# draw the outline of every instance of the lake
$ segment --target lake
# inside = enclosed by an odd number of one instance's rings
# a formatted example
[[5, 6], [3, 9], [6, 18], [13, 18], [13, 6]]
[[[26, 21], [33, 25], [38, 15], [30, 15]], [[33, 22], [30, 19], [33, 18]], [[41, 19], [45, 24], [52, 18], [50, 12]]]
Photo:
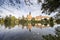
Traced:
[[36, 24], [33, 26], [30, 24], [26, 25], [28, 26], [24, 25], [21, 25], [21, 24], [13, 26], [6, 26], [3, 24], [1, 25], [0, 26], [0, 40], [44, 40], [42, 36], [45, 35], [52, 34], [50, 35], [55, 35], [55, 27], [56, 29], [59, 25], [60, 27], [60, 24], [57, 24], [52, 27], [48, 25], [46, 26], [40, 24]]

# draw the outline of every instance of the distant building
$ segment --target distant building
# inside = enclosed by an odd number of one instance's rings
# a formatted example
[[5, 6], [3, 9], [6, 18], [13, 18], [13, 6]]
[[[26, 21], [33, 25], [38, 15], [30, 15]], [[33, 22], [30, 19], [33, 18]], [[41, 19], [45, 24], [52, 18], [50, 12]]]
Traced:
[[36, 16], [35, 19], [37, 21], [41, 20], [41, 16]]
[[49, 19], [51, 17], [47, 16], [41, 16], [41, 19], [45, 19], [43, 18]]
[[32, 16], [30, 11], [28, 15], [27, 14], [27, 19], [30, 20], [32, 19]]
[[41, 16], [37, 16], [36, 15], [35, 20], [38, 21], [45, 18], [48, 19], [51, 17], [47, 16], [43, 16], [39, 15]]

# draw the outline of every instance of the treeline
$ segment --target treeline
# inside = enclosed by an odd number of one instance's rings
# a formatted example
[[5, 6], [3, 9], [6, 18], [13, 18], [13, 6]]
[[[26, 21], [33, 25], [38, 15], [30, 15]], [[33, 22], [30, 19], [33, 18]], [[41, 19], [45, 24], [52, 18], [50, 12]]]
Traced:
[[45, 18], [46, 19], [42, 19], [38, 21], [35, 20], [35, 18], [33, 18], [30, 20], [29, 20], [26, 18], [22, 17], [22, 20], [21, 18], [17, 18], [14, 16], [9, 15], [11, 16], [7, 16], [4, 18], [0, 18], [0, 24], [5, 24], [5, 26], [9, 26], [12, 25], [12, 26], [21, 24], [22, 25], [27, 25], [28, 23], [32, 23], [30, 24], [35, 25], [37, 23], [42, 23], [40, 24], [45, 25], [50, 24], [52, 27], [54, 24], [54, 19], [51, 17], [49, 20]]
[[7, 28], [7, 26], [12, 26], [13, 27], [18, 24], [19, 24], [19, 20], [21, 19], [14, 17], [16, 16], [13, 16], [9, 15], [11, 16], [7, 16], [4, 18], [0, 18], [0, 24], [4, 24]]

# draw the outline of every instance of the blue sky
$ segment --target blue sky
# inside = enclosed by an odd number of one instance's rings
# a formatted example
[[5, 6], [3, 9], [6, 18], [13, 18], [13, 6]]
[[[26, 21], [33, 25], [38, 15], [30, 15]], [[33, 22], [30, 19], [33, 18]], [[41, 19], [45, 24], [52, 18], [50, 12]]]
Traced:
[[[24, 0], [20, 0], [21, 2], [20, 4], [17, 4], [15, 3], [16, 5], [14, 6], [8, 5], [9, 4], [9, 1], [7, 0], [4, 1], [4, 4], [2, 5], [2, 7], [0, 7], [0, 15], [3, 15], [3, 16], [10, 15], [10, 14], [16, 16], [16, 17], [21, 17], [23, 14], [26, 18], [27, 14], [29, 14], [30, 11], [31, 13], [34, 18], [35, 16], [39, 16], [39, 15], [46, 15], [46, 14], [42, 14], [40, 9], [41, 9], [41, 4], [37, 4], [37, 0], [31, 0], [31, 3], [33, 3], [34, 4], [29, 6], [25, 4]], [[55, 14], [51, 14], [51, 16], [55, 15]], [[20, 6], [20, 8], [17, 7]], [[28, 2], [29, 5], [29, 2]], [[1, 0], [0, 0], [1, 1]], [[13, 0], [14, 1], [14, 0]], [[0, 2], [1, 3], [1, 2]], [[17, 8], [18, 8], [18, 9]]]

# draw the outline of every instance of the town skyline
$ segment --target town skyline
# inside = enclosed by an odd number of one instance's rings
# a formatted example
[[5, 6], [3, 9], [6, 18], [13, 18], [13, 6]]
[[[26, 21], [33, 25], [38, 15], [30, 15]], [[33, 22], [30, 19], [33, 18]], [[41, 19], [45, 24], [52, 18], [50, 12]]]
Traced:
[[31, 12], [30, 11], [27, 15], [23, 15], [18, 17], [17, 17], [14, 15], [12, 15], [11, 14], [9, 15], [4, 16], [4, 17], [0, 15], [0, 18], [5, 18], [7, 16], [9, 17], [11, 15], [11, 16], [14, 16], [17, 18], [22, 18], [22, 16], [24, 16], [25, 19], [29, 14], [34, 18], [40, 16], [47, 16], [52, 17], [48, 15], [42, 15], [44, 14], [40, 15], [42, 14], [33, 16]]

